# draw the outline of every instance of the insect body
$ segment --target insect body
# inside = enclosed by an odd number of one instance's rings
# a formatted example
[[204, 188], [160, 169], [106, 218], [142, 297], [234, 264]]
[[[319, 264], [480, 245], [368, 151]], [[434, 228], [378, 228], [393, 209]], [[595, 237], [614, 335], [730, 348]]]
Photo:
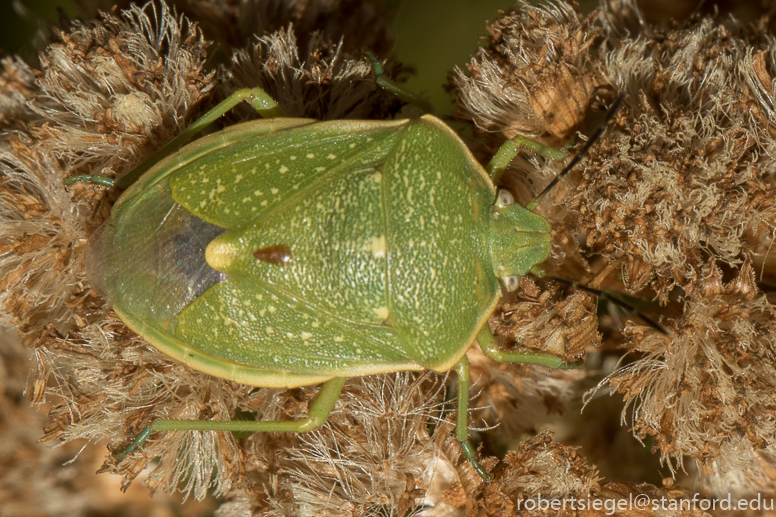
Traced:
[[[210, 429], [256, 431], [308, 431], [325, 422], [347, 377], [405, 370], [457, 371], [460, 378], [458, 435], [470, 460], [475, 456], [467, 440], [466, 415], [468, 368], [465, 352], [476, 338], [485, 352], [500, 361], [536, 363], [559, 367], [562, 361], [552, 356], [498, 352], [487, 322], [504, 288], [514, 288], [515, 279], [549, 256], [550, 226], [543, 217], [515, 203], [507, 192], [498, 193], [492, 180], [517, 152], [514, 144], [503, 148], [486, 173], [453, 131], [435, 117], [428, 115], [413, 120], [320, 122], [306, 119], [270, 119], [236, 125], [190, 144], [149, 169], [119, 198], [97, 244], [103, 266], [98, 279], [120, 319], [162, 352], [196, 369], [219, 377], [261, 387], [292, 387], [324, 383], [306, 419], [289, 422], [225, 422], [156, 420], [123, 453], [137, 449], [152, 432], [173, 429]], [[254, 89], [234, 99], [259, 97], [264, 93]]]
[[[493, 309], [509, 276], [522, 274], [547, 256], [551, 244], [547, 221], [517, 204], [496, 206], [496, 190], [485, 173], [449, 128], [432, 116], [417, 119], [394, 122], [321, 123], [297, 119], [293, 126], [210, 150], [208, 143], [225, 141], [221, 133], [187, 147], [171, 161], [184, 162], [174, 168], [161, 163], [164, 174], [148, 183], [142, 181], [121, 199], [102, 238], [106, 262], [104, 286], [119, 316], [160, 350], [208, 373], [251, 384], [290, 387], [339, 376], [347, 377], [402, 370], [448, 371], [460, 360]], [[275, 128], [275, 121], [261, 121], [237, 130]], [[284, 261], [266, 258], [281, 246], [288, 250]]]

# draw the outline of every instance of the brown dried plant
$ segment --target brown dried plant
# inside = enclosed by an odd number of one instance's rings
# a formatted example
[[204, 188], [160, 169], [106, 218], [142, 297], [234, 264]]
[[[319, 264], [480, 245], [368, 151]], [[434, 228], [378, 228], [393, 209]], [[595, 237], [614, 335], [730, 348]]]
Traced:
[[[666, 331], [631, 320], [621, 332], [621, 312], [601, 310], [593, 295], [546, 279], [523, 278], [518, 292], [504, 299], [489, 323], [504, 349], [543, 351], [573, 362], [592, 352], [594, 360], [630, 353], [585, 399], [592, 405], [597, 393], [622, 393], [625, 404], [621, 419], [677, 473], [676, 467], [696, 467], [706, 495], [775, 493], [774, 311], [769, 298], [776, 276], [771, 248], [776, 219], [776, 187], [772, 178], [776, 111], [776, 40], [759, 25], [702, 17], [665, 27], [644, 24], [633, 1], [611, 2], [586, 17], [558, 0], [534, 6], [522, 2], [489, 25], [490, 38], [451, 82], [460, 108], [455, 116], [473, 128], [472, 147], [483, 155], [493, 141], [521, 134], [556, 147], [572, 140], [571, 154], [619, 93], [625, 93], [624, 105], [585, 161], [539, 206], [553, 226], [553, 253], [542, 267], [556, 276], [654, 301], [644, 309]], [[387, 50], [392, 42], [380, 9], [369, 2], [215, 1], [191, 3], [183, 17], [162, 2], [136, 6], [53, 32], [37, 66], [6, 57], [0, 82], [0, 304], [31, 350], [36, 366], [27, 391], [36, 405], [50, 404], [44, 439], [61, 444], [104, 441], [119, 450], [153, 418], [285, 420], [304, 415], [318, 387], [288, 390], [258, 389], [198, 373], [164, 356], [126, 328], [95, 291], [84, 263], [89, 235], [106, 219], [118, 194], [86, 183], [64, 188], [64, 177], [84, 173], [123, 175], [234, 88], [264, 87], [290, 115], [328, 119], [390, 118], [402, 103], [376, 86], [371, 65], [359, 49]], [[581, 406], [581, 393], [600, 372], [593, 366], [568, 372], [494, 363], [474, 348], [469, 352], [473, 375], [472, 421], [492, 483], [483, 483], [454, 440], [449, 379], [432, 373], [386, 375], [350, 380], [327, 425], [310, 434], [190, 432], [157, 433], [140, 450], [118, 461], [108, 454], [101, 471], [121, 474], [124, 489], [142, 473], [150, 491], [224, 498], [218, 515], [551, 515], [517, 502], [575, 497], [610, 505], [637, 496], [678, 501], [689, 495], [684, 489], [604, 480], [586, 456], [596, 430], [569, 414]], [[502, 181], [525, 203], [564, 165], [526, 152]], [[17, 352], [0, 354], [1, 415], [14, 413], [7, 365], [18, 365]], [[582, 449], [553, 437], [581, 436]], [[389, 61], [388, 75], [402, 75], [407, 70]], [[622, 515], [661, 515], [646, 508]], [[607, 515], [590, 509], [567, 515]], [[13, 425], [0, 417], [2, 434]], [[14, 496], [0, 490], [0, 504]], [[219, 43], [215, 52], [202, 33]], [[671, 515], [701, 515], [683, 509]], [[249, 118], [247, 109], [229, 117]]]
[[[774, 402], [772, 362], [773, 311], [766, 295], [772, 286], [771, 250], [776, 212], [776, 187], [772, 177], [774, 68], [773, 39], [759, 28], [734, 21], [699, 18], [682, 26], [657, 27], [644, 24], [633, 2], [616, 3], [596, 19], [574, 15], [568, 7], [546, 4], [537, 8], [524, 4], [489, 27], [491, 44], [474, 55], [466, 74], [458, 70], [454, 77], [462, 117], [470, 117], [478, 128], [510, 135], [518, 126], [502, 109], [507, 100], [526, 123], [520, 130], [552, 145], [561, 134], [557, 128], [584, 129], [586, 109], [611, 101], [613, 91], [625, 93], [624, 103], [610, 128], [565, 188], [552, 192], [540, 209], [555, 223], [556, 247], [547, 267], [558, 276], [577, 279], [581, 268], [592, 285], [654, 299], [667, 333], [630, 323], [619, 346], [634, 352], [636, 361], [612, 373], [598, 388], [608, 384], [626, 396], [622, 419], [641, 440], [649, 436], [653, 448], [672, 469], [691, 457], [703, 473], [747, 479], [746, 466], [756, 457], [762, 466], [749, 472], [754, 486], [737, 494], [776, 491], [769, 464]], [[547, 294], [532, 287], [533, 293], [522, 293], [515, 308], [526, 307], [506, 333], [524, 336], [522, 346], [531, 344], [527, 329], [544, 322], [541, 310], [560, 313], [557, 302], [543, 309], [540, 301]], [[562, 165], [535, 160], [518, 164], [512, 184], [543, 186], [547, 168], [555, 175]], [[545, 115], [545, 104], [535, 99], [557, 99], [562, 105]], [[707, 476], [701, 478], [719, 495], [725, 485]], [[594, 314], [588, 310], [575, 316], [579, 323]], [[590, 331], [578, 323], [575, 336]], [[757, 264], [760, 282], [756, 281], [752, 264]], [[480, 92], [497, 92], [491, 100]]]

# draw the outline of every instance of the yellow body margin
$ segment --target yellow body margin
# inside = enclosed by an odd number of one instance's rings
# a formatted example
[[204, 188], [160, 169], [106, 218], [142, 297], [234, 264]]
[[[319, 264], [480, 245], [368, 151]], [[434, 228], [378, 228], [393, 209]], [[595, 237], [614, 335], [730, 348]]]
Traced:
[[258, 387], [273, 388], [291, 388], [319, 384], [337, 377], [354, 377], [401, 371], [422, 371], [423, 367], [413, 362], [376, 364], [361, 368], [356, 368], [322, 374], [308, 374], [269, 369], [246, 365], [223, 359], [192, 347], [150, 326], [138, 322], [127, 314], [114, 307], [114, 311], [126, 325], [162, 353], [198, 371], [223, 379]]

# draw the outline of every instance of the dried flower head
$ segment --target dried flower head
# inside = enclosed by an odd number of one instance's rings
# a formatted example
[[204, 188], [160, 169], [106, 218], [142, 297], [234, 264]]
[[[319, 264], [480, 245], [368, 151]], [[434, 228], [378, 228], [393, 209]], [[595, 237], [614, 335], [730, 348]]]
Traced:
[[4, 58], [0, 62], [2, 69], [0, 76], [0, 126], [4, 129], [11, 127], [17, 129], [23, 129], [23, 122], [27, 122], [33, 116], [27, 106], [27, 102], [35, 90], [33, 70], [20, 59]]
[[[609, 3], [599, 15], [579, 16], [566, 4], [553, 1], [534, 8], [525, 2], [490, 25], [490, 47], [476, 52], [467, 74], [455, 73], [460, 117], [468, 117], [476, 128], [510, 137], [518, 133], [558, 145], [572, 138], [572, 153], [586, 137], [577, 133], [622, 91], [625, 104], [581, 168], [567, 177], [539, 208], [552, 223], [554, 248], [544, 270], [603, 289], [623, 289], [659, 300], [668, 334], [632, 325], [625, 333], [625, 346], [640, 357], [608, 378], [633, 411], [631, 422], [638, 438], [648, 438], [672, 468], [689, 456], [699, 463], [710, 489], [773, 486], [773, 309], [760, 288], [776, 276], [771, 250], [774, 229], [773, 124], [776, 66], [773, 39], [732, 20], [719, 24], [706, 17], [664, 29], [630, 23], [639, 13], [632, 2]], [[34, 344], [37, 372], [30, 387], [34, 403], [51, 402], [45, 438], [67, 444], [104, 439], [119, 450], [153, 418], [291, 420], [306, 414], [318, 388], [257, 389], [192, 371], [150, 347], [118, 321], [92, 291], [83, 267], [87, 237], [108, 214], [113, 194], [86, 184], [65, 189], [62, 178], [77, 173], [123, 174], [188, 124], [201, 109], [240, 86], [262, 86], [292, 115], [332, 119], [390, 117], [401, 104], [373, 84], [370, 64], [358, 53], [362, 47], [388, 48], [386, 23], [370, 25], [371, 4], [348, 1], [223, 1], [198, 2], [187, 12], [208, 13], [204, 30], [220, 43], [221, 58], [210, 56], [200, 28], [161, 4], [149, 4], [56, 32], [37, 70], [17, 60], [5, 60], [0, 93], [0, 304]], [[503, 459], [482, 459], [494, 481], [484, 485], [452, 436], [445, 389], [449, 384], [434, 375], [398, 374], [350, 380], [328, 424], [312, 434], [189, 432], [156, 433], [138, 452], [118, 460], [109, 456], [102, 470], [122, 474], [125, 488], [147, 467], [150, 490], [205, 498], [209, 491], [229, 499], [220, 514], [313, 515], [542, 514], [516, 506], [516, 500], [574, 496], [614, 503], [638, 494], [675, 501], [687, 495], [680, 490], [600, 482], [598, 471], [573, 447], [553, 440], [549, 431], [522, 442]], [[481, 456], [540, 430], [548, 420], [567, 414], [590, 371], [548, 372], [540, 368], [498, 364], [469, 351], [479, 394], [471, 393], [474, 416], [502, 429], [485, 431]], [[520, 292], [504, 301], [489, 322], [505, 350], [550, 352], [572, 363], [601, 343], [593, 297], [545, 280], [522, 279]], [[529, 156], [518, 161], [526, 180], [506, 174], [503, 181], [522, 198], [531, 197], [563, 164]], [[605, 345], [612, 350], [619, 342], [615, 328], [606, 328]], [[205, 68], [231, 54], [234, 60], [217, 73]], [[759, 286], [751, 264], [761, 271]]]
[[[622, 109], [578, 171], [565, 178], [566, 188], [553, 191], [540, 208], [553, 223], [553, 257], [544, 267], [565, 278], [579, 279], [580, 266], [596, 287], [622, 289], [654, 298], [666, 307], [662, 314], [676, 319], [669, 337], [646, 327], [632, 327], [626, 333], [627, 347], [648, 355], [609, 378], [635, 408], [633, 427], [638, 437], [650, 436], [664, 459], [680, 463], [686, 454], [718, 472], [734, 466], [720, 459], [720, 450], [745, 437], [753, 451], [762, 451], [772, 440], [770, 341], [773, 313], [752, 276], [752, 262], [757, 263], [765, 282], [772, 280], [774, 262], [770, 255], [776, 219], [776, 186], [771, 178], [774, 129], [772, 123], [774, 62], [771, 39], [736, 21], [717, 22], [705, 17], [684, 25], [661, 28], [631, 23], [642, 19], [633, 1], [610, 5], [599, 18], [588, 17], [583, 31], [601, 43], [595, 54], [584, 52], [581, 60], [594, 82], [579, 84], [580, 91], [594, 91], [605, 101], [609, 84], [626, 95]], [[480, 51], [470, 63], [470, 77], [457, 73], [458, 101], [477, 126], [512, 136], [515, 127], [524, 135], [561, 135], [541, 123], [526, 94], [506, 114], [503, 101], [517, 82], [510, 75], [521, 61], [546, 70], [558, 70], [569, 61], [558, 49], [568, 34], [551, 21], [564, 19], [564, 26], [578, 27], [564, 5], [553, 1], [538, 8], [521, 5], [491, 26], [490, 49]], [[504, 179], [509, 188], [545, 185], [547, 172], [557, 172], [561, 167], [530, 157], [519, 165], [527, 180]], [[498, 322], [504, 335], [530, 340], [523, 329], [531, 327], [531, 318]], [[539, 26], [547, 49], [532, 55], [529, 35]], [[718, 267], [733, 268], [739, 282], [723, 285]], [[507, 46], [503, 24], [516, 28], [512, 46]], [[594, 317], [589, 308], [576, 318], [580, 322]], [[564, 91], [564, 82], [554, 75], [558, 94]], [[540, 80], [537, 73], [535, 85], [553, 90]], [[534, 122], [522, 126], [509, 117]], [[582, 127], [578, 124], [568, 124], [570, 132]], [[621, 282], [610, 273], [621, 271]], [[502, 315], [514, 308], [504, 304]]]
[[394, 42], [389, 10], [382, 2], [371, 0], [246, 0], [236, 1], [206, 0], [199, 2], [174, 2], [177, 8], [192, 19], [198, 20], [204, 34], [221, 49], [239, 49], [249, 47], [256, 39], [290, 28], [298, 35], [298, 46], [304, 54], [316, 46], [315, 40], [332, 42], [337, 45], [343, 45], [345, 51], [354, 53], [369, 49], [382, 56], [389, 52]]
[[[313, 118], [323, 120], [385, 118], [398, 111], [402, 104], [396, 96], [376, 86], [371, 62], [365, 56], [348, 53], [341, 42], [335, 44], [319, 33], [314, 33], [306, 47], [300, 47], [296, 38], [297, 31], [289, 27], [259, 38], [257, 42], [234, 53], [229, 70], [231, 78], [229, 89], [249, 87], [260, 87], [278, 102], [288, 116]], [[393, 62], [386, 67], [386, 73], [393, 76], [402, 71]], [[301, 49], [307, 49], [303, 55]]]
[[27, 123], [23, 131], [3, 133], [0, 161], [0, 304], [15, 317], [14, 323], [24, 332], [32, 334], [51, 322], [63, 334], [93, 313], [95, 307], [78, 316], [74, 306], [93, 303], [82, 285], [85, 242], [90, 232], [108, 214], [103, 195], [78, 186], [69, 193], [62, 182], [65, 177], [79, 173], [101, 173], [111, 176], [133, 164], [187, 125], [190, 114], [212, 87], [213, 74], [204, 74], [205, 45], [196, 29], [163, 7], [158, 12], [152, 3], [143, 8], [134, 7], [119, 18], [105, 14], [102, 23], [85, 24], [76, 22], [71, 33], [57, 32], [58, 39], [41, 56], [42, 71], [38, 71], [34, 89], [24, 71], [29, 69], [16, 62], [7, 62], [6, 76], [26, 77], [26, 90], [20, 90], [20, 81], [7, 82], [7, 98], [24, 91], [28, 98]]
[[695, 289], [700, 270], [709, 255], [734, 267], [750, 247], [747, 235], [773, 232], [775, 187], [762, 173], [761, 158], [772, 143], [766, 126], [761, 125], [748, 107], [756, 103], [739, 70], [746, 65], [745, 41], [735, 40], [727, 28], [705, 21], [683, 31], [676, 31], [659, 46], [644, 39], [622, 42], [607, 57], [607, 66], [616, 72], [627, 95], [620, 119], [629, 121], [623, 132], [611, 132], [590, 158], [577, 193], [566, 200], [567, 209], [579, 213], [579, 223], [587, 248], [613, 262], [620, 262], [625, 286], [633, 293], [649, 286], [664, 304], [672, 287], [678, 285], [689, 294]]
[[526, 277], [521, 280], [521, 287], [515, 295], [501, 302], [491, 318], [493, 332], [496, 337], [501, 336], [501, 345], [505, 350], [542, 352], [560, 357], [568, 364], [578, 363], [583, 359], [586, 349], [600, 344], [597, 321], [595, 314], [595, 296], [582, 291], [575, 291], [569, 296], [562, 298], [562, 286], [557, 283], [542, 292], [530, 278]]
[[745, 499], [774, 494], [774, 487], [776, 483], [776, 457], [773, 445], [765, 448], [755, 448], [747, 438], [737, 435], [731, 437], [721, 446], [719, 455], [716, 459], [703, 462], [703, 472], [698, 473], [698, 484], [715, 497], [724, 498], [730, 494], [737, 499]]
[[562, 3], [546, 3], [537, 7], [521, 1], [516, 9], [489, 25], [490, 41], [487, 49], [479, 49], [468, 66], [469, 76], [456, 69], [454, 77], [460, 109], [467, 113], [478, 127], [490, 131], [498, 131], [510, 138], [518, 134], [534, 138], [547, 136], [551, 144], [564, 144], [585, 122], [594, 98], [600, 90], [609, 88], [600, 61], [590, 57], [590, 50], [602, 33], [600, 27], [595, 27], [595, 14], [586, 18], [576, 13], [570, 5]]
[[503, 490], [517, 497], [525, 497], [529, 494], [541, 494], [548, 499], [587, 495], [599, 489], [597, 471], [592, 468], [576, 453], [576, 449], [552, 441], [552, 434], [545, 430], [533, 438], [523, 441], [518, 449], [507, 454], [504, 461], [510, 468], [508, 473], [502, 480]]
[[84, 171], [111, 174], [139, 161], [132, 154], [145, 147], [157, 148], [188, 124], [194, 110], [212, 88], [213, 74], [204, 71], [206, 44], [198, 30], [184, 18], [178, 18], [163, 5], [148, 4], [142, 9], [137, 7], [125, 12], [122, 19], [105, 13], [100, 24], [75, 23], [70, 32], [55, 31], [56, 41], [41, 55], [40, 94], [35, 97], [30, 106], [45, 124], [32, 126], [29, 132], [37, 139], [46, 141], [46, 151], [64, 163], [68, 172]]
[[629, 406], [633, 406], [631, 421], [634, 432], [641, 439], [651, 437], [655, 447], [673, 470], [673, 462], [681, 466], [685, 455], [696, 459], [703, 469], [715, 465], [716, 469], [743, 466], [732, 451], [746, 441], [750, 448], [761, 449], [769, 445], [776, 430], [773, 395], [776, 385], [776, 365], [773, 360], [776, 349], [775, 309], [757, 289], [751, 265], [747, 260], [736, 279], [724, 285], [719, 268], [710, 264], [702, 270], [702, 284], [688, 300], [682, 318], [675, 323], [671, 336], [664, 336], [643, 327], [631, 327], [627, 333], [632, 350], [644, 353], [644, 357], [610, 375], [606, 381], [624, 395], [627, 404], [622, 418], [627, 418]]
[[[467, 500], [461, 483], [468, 483], [473, 473], [458, 449], [444, 446], [451, 438], [451, 426], [441, 420], [444, 400], [444, 385], [442, 379], [434, 375], [415, 376], [407, 374], [366, 377], [349, 385], [325, 428], [301, 437], [298, 447], [281, 450], [278, 495], [270, 500], [276, 515], [403, 515], [428, 507], [441, 514], [464, 515], [462, 509]], [[459, 491], [463, 492], [459, 498], [450, 497]]]

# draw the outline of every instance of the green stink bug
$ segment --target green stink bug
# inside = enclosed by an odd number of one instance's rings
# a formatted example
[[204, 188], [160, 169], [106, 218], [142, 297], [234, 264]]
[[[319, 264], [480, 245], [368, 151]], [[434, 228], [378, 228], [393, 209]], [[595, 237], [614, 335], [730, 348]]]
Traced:
[[[219, 377], [259, 387], [293, 387], [324, 383], [306, 418], [298, 421], [213, 421], [155, 420], [121, 455], [137, 449], [152, 432], [176, 429], [307, 432], [324, 423], [348, 377], [406, 370], [457, 371], [459, 382], [457, 435], [467, 456], [485, 479], [488, 475], [477, 466], [467, 432], [468, 366], [465, 354], [475, 338], [488, 356], [502, 362], [523, 362], [563, 368], [560, 358], [541, 354], [500, 352], [486, 322], [504, 289], [513, 290], [516, 279], [547, 258], [551, 247], [549, 223], [533, 210], [545, 191], [525, 209], [495, 187], [495, 181], [523, 144], [557, 159], [566, 155], [519, 137], [504, 145], [485, 171], [450, 127], [432, 115], [410, 120], [321, 122], [307, 119], [272, 118], [233, 126], [189, 144], [146, 170], [143, 165], [119, 183], [131, 185], [118, 200], [96, 243], [97, 280], [121, 320], [162, 352], [196, 369]], [[242, 100], [250, 100], [259, 111], [277, 116], [277, 107], [261, 90], [240, 90], [169, 145], [175, 146]]]

